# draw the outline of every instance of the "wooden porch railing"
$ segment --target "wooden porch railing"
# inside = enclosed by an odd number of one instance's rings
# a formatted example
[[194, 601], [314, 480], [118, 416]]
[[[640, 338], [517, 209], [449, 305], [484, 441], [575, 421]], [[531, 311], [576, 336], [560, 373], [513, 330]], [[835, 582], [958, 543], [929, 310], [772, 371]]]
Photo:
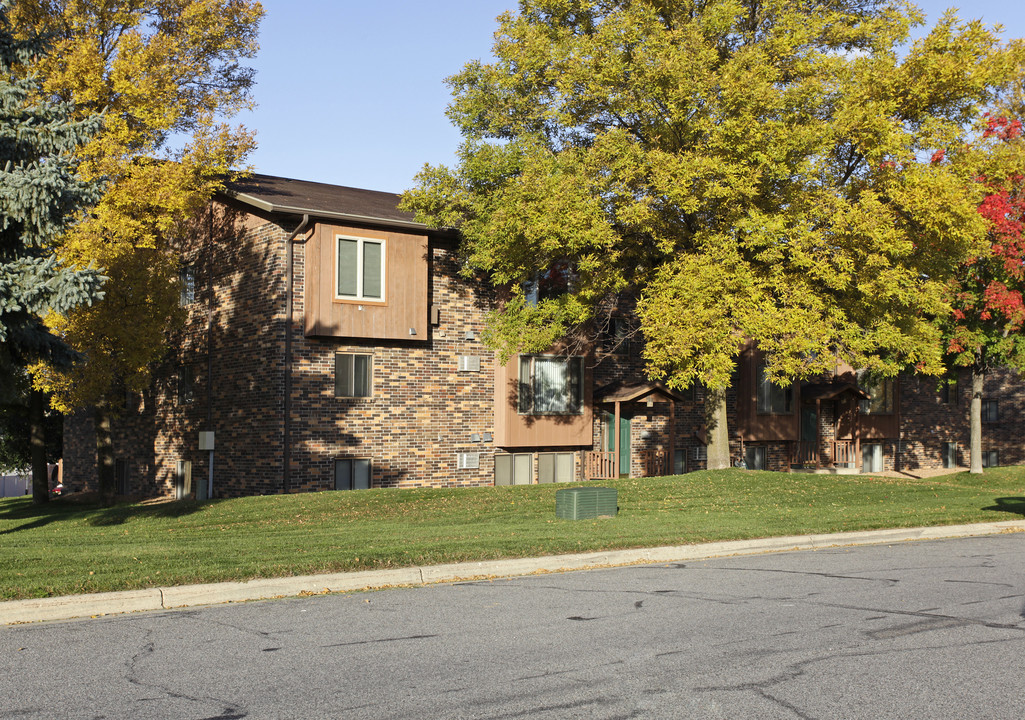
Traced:
[[647, 449], [640, 452], [644, 464], [646, 477], [662, 477], [670, 474], [669, 454], [667, 450], [663, 449]]
[[790, 465], [815, 465], [816, 458], [820, 467], [826, 468], [837, 465], [852, 465], [857, 467], [858, 463], [857, 447], [854, 440], [833, 440], [822, 443], [823, 453], [819, 453], [818, 445], [813, 442], [796, 442], [790, 443]]
[[814, 464], [816, 461], [818, 447], [815, 442], [802, 442], [791, 443], [791, 465], [797, 465]]
[[833, 442], [834, 449], [833, 460], [835, 464], [857, 464], [855, 448], [855, 441], [851, 440], [839, 440]]
[[825, 452], [819, 453], [819, 446], [814, 442], [791, 442], [791, 465], [814, 465], [818, 459], [818, 465], [825, 467], [840, 464], [848, 464], [857, 465], [858, 460], [856, 450], [856, 444], [854, 440], [836, 440], [822, 443], [822, 448]]
[[618, 469], [616, 466], [616, 456], [615, 452], [602, 452], [588, 451], [586, 455], [586, 479], [614, 479], [618, 477]]

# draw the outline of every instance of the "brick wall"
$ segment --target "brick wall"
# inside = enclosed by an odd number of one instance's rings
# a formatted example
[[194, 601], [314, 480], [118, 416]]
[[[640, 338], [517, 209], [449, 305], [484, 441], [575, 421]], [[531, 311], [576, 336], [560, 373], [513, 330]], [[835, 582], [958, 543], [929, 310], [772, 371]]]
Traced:
[[[429, 328], [427, 342], [332, 340], [303, 337], [298, 307], [293, 335], [295, 358], [293, 389], [293, 490], [333, 490], [335, 461], [344, 458], [369, 458], [372, 462], [372, 482], [375, 487], [440, 487], [492, 485], [494, 444], [470, 439], [472, 434], [494, 433], [494, 357], [481, 342], [486, 295], [459, 276], [454, 245], [441, 239], [430, 241], [429, 303], [438, 307], [440, 323]], [[339, 398], [334, 396], [334, 362], [336, 352], [371, 354], [373, 391], [371, 398]], [[457, 453], [479, 452], [479, 469], [457, 469]], [[458, 369], [460, 356], [480, 357], [480, 371], [467, 372]], [[296, 254], [296, 294], [302, 295], [304, 254], [300, 248]]]

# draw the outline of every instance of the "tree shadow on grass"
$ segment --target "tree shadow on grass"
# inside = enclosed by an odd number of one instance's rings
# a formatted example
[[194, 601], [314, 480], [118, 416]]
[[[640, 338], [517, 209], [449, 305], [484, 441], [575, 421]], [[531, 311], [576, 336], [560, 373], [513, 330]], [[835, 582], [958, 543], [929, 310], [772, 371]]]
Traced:
[[63, 498], [56, 498], [44, 505], [35, 505], [29, 499], [0, 503], [0, 523], [25, 520], [24, 524], [0, 530], [0, 536], [20, 531], [36, 529], [55, 522], [70, 521], [82, 521], [88, 525], [101, 527], [119, 525], [133, 518], [175, 518], [189, 515], [200, 509], [201, 504], [192, 499], [148, 505], [129, 503], [105, 507], [96, 503], [79, 501]]
[[130, 519], [165, 518], [176, 518], [188, 516], [200, 510], [203, 505], [217, 503], [216, 499], [203, 504], [193, 499], [178, 500], [149, 505], [129, 504], [121, 504], [103, 508], [97, 508], [94, 514], [86, 520], [87, 524], [97, 527], [119, 525], [124, 523]]
[[1025, 497], [1004, 497], [995, 499], [995, 505], [982, 508], [984, 510], [1006, 512], [1020, 515], [1025, 518]]

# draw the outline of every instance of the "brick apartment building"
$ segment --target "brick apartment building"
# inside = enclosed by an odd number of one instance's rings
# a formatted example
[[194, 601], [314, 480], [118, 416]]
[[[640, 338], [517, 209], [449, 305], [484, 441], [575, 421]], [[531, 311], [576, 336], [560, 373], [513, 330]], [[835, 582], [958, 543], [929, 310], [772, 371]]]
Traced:
[[[502, 364], [482, 343], [485, 313], [495, 301], [488, 283], [461, 277], [454, 233], [428, 229], [397, 208], [397, 195], [259, 175], [237, 182], [214, 202], [182, 249], [182, 299], [188, 320], [146, 394], [126, 397], [113, 426], [118, 492], [145, 495], [205, 494], [208, 478], [215, 496], [376, 487], [474, 486], [677, 473], [704, 467], [703, 397], [699, 388], [680, 393], [644, 379], [640, 341], [631, 338], [629, 313], [616, 318], [585, 355], [519, 355]], [[727, 396], [733, 458], [765, 469], [909, 469], [967, 463], [969, 382], [939, 389], [935, 380], [909, 377], [861, 389], [850, 367], [817, 382], [779, 389], [763, 378], [756, 349], [742, 352], [736, 387]], [[989, 464], [1022, 463], [1021, 385], [1007, 373], [988, 380], [983, 448]], [[86, 489], [96, 481], [93, 423], [85, 413], [68, 419], [65, 435], [65, 483], [69, 490]]]

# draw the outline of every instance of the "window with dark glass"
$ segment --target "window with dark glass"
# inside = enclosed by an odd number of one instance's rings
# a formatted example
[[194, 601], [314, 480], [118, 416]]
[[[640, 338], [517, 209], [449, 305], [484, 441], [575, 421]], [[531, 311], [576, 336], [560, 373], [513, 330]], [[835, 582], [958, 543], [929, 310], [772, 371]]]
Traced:
[[519, 388], [518, 411], [523, 414], [578, 414], [582, 411], [583, 369], [583, 357], [528, 356], [524, 355], [519, 358]]
[[371, 377], [372, 361], [372, 356], [367, 354], [337, 353], [335, 357], [335, 397], [370, 398], [372, 391]]
[[383, 240], [349, 237], [337, 237], [337, 246], [336, 297], [346, 299], [376, 301], [384, 301], [385, 275], [385, 244]]
[[894, 410], [894, 382], [892, 378], [877, 377], [861, 370], [858, 374], [858, 385], [870, 398], [860, 400], [860, 412], [867, 414], [892, 414]]
[[547, 270], [537, 273], [532, 280], [525, 282], [522, 287], [525, 299], [528, 305], [536, 306], [541, 301], [556, 298], [570, 290], [573, 278], [573, 273], [569, 264], [564, 261], [559, 261], [552, 264]]
[[792, 412], [792, 386], [783, 386], [773, 383], [768, 376], [765, 366], [758, 366], [756, 373], [757, 409], [758, 414], [788, 414]]
[[335, 490], [350, 490], [369, 489], [371, 485], [371, 460], [364, 458], [348, 458], [335, 460]]
[[955, 373], [941, 380], [940, 391], [940, 401], [944, 404], [959, 404], [959, 389], [958, 378]]
[[184, 365], [178, 368], [177, 389], [177, 402], [182, 405], [193, 403], [194, 398], [195, 374], [193, 366], [189, 365]]
[[185, 307], [195, 302], [196, 272], [194, 267], [190, 265], [181, 267], [179, 272], [180, 288], [180, 306]]
[[999, 410], [998, 401], [994, 399], [989, 400], [983, 400], [981, 410], [981, 422], [999, 422]]

